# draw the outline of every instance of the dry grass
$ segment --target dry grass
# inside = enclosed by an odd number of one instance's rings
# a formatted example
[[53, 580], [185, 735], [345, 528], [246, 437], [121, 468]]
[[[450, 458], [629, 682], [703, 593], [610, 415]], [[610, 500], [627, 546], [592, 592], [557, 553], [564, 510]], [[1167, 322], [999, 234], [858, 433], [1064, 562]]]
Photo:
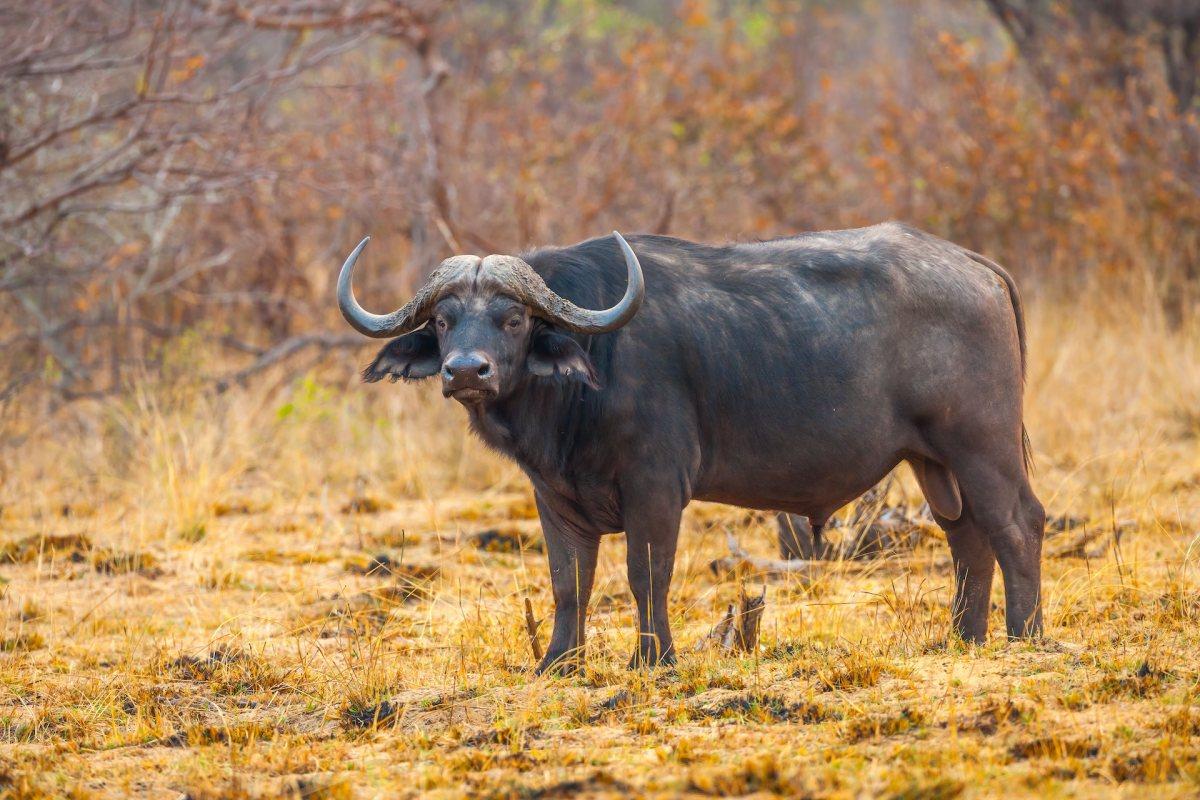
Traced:
[[[724, 552], [723, 523], [735, 524], [742, 542], [763, 555], [772, 549], [769, 527], [733, 509], [697, 504], [688, 513], [672, 602], [682, 660], [675, 670], [630, 674], [623, 667], [634, 637], [620, 541], [606, 543], [593, 606], [588, 669], [573, 679], [533, 679], [521, 604], [527, 594], [542, 617], [551, 613], [546, 566], [534, 534], [530, 496], [521, 474], [470, 439], [458, 409], [420, 389], [307, 379], [211, 398], [182, 387], [148, 387], [131, 399], [35, 416], [9, 408], [0, 419], [7, 442], [0, 516], [0, 792], [13, 796], [127, 797], [658, 796], [1143, 796], [1196, 796], [1200, 775], [1200, 328], [1168, 332], [1154, 313], [1077, 298], [1070, 306], [1031, 303], [1030, 424], [1038, 451], [1037, 488], [1053, 514], [1077, 517], [1076, 526], [1047, 540], [1046, 580], [1048, 633], [1068, 646], [993, 643], [976, 650], [944, 645], [950, 582], [948, 551], [936, 536], [905, 557], [831, 568], [812, 585], [772, 582], [759, 653], [738, 658], [691, 650], [740, 590], [735, 579], [716, 579], [706, 565]], [[1104, 532], [1086, 547], [1069, 547], [1081, 526]], [[1120, 547], [1085, 556], [1120, 526]], [[918, 502], [906, 475], [906, 501]]]

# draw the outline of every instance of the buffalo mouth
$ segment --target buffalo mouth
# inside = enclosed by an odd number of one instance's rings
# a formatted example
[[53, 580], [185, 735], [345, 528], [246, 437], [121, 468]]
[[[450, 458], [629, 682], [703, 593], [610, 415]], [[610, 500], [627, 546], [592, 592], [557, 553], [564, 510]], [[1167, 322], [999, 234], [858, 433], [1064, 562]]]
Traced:
[[466, 405], [472, 405], [482, 403], [495, 398], [497, 394], [496, 390], [482, 388], [468, 387], [452, 390], [447, 390], [443, 392], [444, 396], [452, 398], [457, 401]]

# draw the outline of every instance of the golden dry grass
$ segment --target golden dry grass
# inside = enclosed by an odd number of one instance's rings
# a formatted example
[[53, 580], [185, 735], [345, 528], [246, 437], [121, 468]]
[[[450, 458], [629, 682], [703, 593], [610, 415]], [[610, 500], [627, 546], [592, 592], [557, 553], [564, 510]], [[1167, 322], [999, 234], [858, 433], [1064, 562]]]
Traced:
[[[724, 555], [723, 525], [732, 525], [749, 549], [769, 555], [773, 536], [765, 521], [725, 507], [695, 504], [687, 515], [672, 600], [680, 666], [643, 675], [623, 669], [634, 636], [620, 540], [607, 541], [592, 606], [588, 666], [583, 676], [534, 680], [522, 617], [524, 596], [542, 617], [551, 613], [547, 574], [526, 481], [467, 435], [461, 411], [422, 388], [356, 385], [344, 377], [287, 378], [213, 399], [177, 380], [168, 388], [153, 380], [131, 398], [39, 414], [9, 407], [0, 420], [6, 441], [0, 533], [0, 792], [15, 797], [550, 797], [720, 795], [851, 797], [1124, 796], [1195, 797], [1200, 781], [1200, 326], [1168, 331], [1148, 305], [1079, 298], [1032, 304], [1028, 415], [1037, 451], [1036, 485], [1051, 514], [1103, 532], [1084, 548], [1072, 548], [1078, 528], [1049, 537], [1045, 570], [1048, 633], [1063, 645], [1006, 644], [998, 605], [985, 648], [942, 647], [948, 626], [949, 554], [941, 537], [929, 537], [911, 554], [865, 564], [834, 564], [812, 585], [772, 580], [759, 652], [745, 658], [692, 650], [739, 590], [737, 579], [713, 577], [708, 560]], [[898, 502], [920, 502], [906, 475]], [[491, 528], [500, 532], [482, 549], [472, 537]], [[1119, 547], [1102, 547], [1115, 528], [1123, 531]]]

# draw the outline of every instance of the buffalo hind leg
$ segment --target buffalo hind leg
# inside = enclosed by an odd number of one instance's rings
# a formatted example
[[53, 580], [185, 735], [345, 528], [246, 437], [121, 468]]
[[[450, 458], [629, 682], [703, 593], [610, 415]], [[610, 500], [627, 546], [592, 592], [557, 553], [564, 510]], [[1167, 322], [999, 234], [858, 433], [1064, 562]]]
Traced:
[[964, 511], [961, 493], [954, 476], [940, 463], [926, 458], [910, 458], [909, 462], [922, 492], [938, 525], [945, 531], [952, 556], [955, 580], [951, 611], [952, 628], [955, 634], [965, 642], [980, 644], [986, 641], [991, 590], [994, 574], [995, 556], [986, 532]]
[[935, 520], [946, 533], [952, 556], [955, 580], [951, 612], [953, 632], [964, 642], [982, 644], [986, 641], [991, 588], [993, 583], [995, 557], [986, 534], [970, 519], [950, 520], [935, 513]]
[[[999, 564], [1004, 582], [1006, 627], [1009, 638], [1042, 637], [1041, 552], [1045, 518], [1043, 508], [1030, 487], [1021, 459], [1019, 444], [1010, 453], [1000, 450], [1006, 457], [980, 455], [977, 450], [957, 458], [951, 453], [947, 463], [962, 493], [963, 511], [959, 521], [947, 524], [952, 550], [957, 547], [962, 556], [955, 552], [956, 569], [960, 559], [968, 572], [973, 559], [983, 569], [985, 543]], [[973, 586], [969, 575], [963, 579], [963, 638], [972, 639], [966, 632], [986, 632], [986, 592]], [[985, 579], [990, 585], [991, 573], [988, 569]]]
[[546, 654], [536, 669], [537, 674], [553, 671], [561, 673], [573, 672], [582, 663], [585, 635], [586, 612], [593, 585], [599, 546], [599, 537], [579, 533], [561, 522], [556, 515], [537, 498], [537, 505], [546, 543], [555, 608], [553, 628]]
[[780, 555], [783, 560], [828, 560], [837, 557], [837, 548], [829, 544], [823, 537], [823, 532], [826, 522], [818, 522], [811, 518], [784, 512], [776, 512], [776, 518]]
[[1004, 525], [993, 528], [991, 533], [992, 545], [1000, 564], [1005, 586], [1006, 626], [1009, 638], [1040, 638], [1044, 635], [1041, 584], [1041, 557], [1045, 520], [1044, 508], [1034, 495], [1027, 482], [1022, 482], [1017, 506]]
[[778, 541], [781, 558], [788, 560], [810, 560], [814, 558], [814, 532], [807, 517], [777, 511], [776, 518], [778, 534]]
[[633, 495], [623, 488], [623, 514], [625, 518], [628, 580], [637, 606], [639, 635], [637, 646], [630, 661], [630, 668], [675, 663], [675, 651], [669, 624], [668, 594], [673, 572], [683, 501], [669, 490], [655, 492], [649, 487], [642, 487]]

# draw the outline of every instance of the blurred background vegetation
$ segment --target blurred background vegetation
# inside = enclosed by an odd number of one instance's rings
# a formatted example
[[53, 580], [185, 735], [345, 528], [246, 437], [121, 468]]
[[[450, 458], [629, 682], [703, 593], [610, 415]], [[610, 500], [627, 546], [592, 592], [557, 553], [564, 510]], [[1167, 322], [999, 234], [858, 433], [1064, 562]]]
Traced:
[[1194, 317], [1200, 279], [1200, 3], [1183, 0], [672, 0], [485, 0], [439, 3], [420, 0], [47, 0], [8, 2], [0, 18], [0, 298], [0, 409], [120, 393], [144, 377], [183, 374], [218, 389], [286, 359], [301, 369], [332, 349], [363, 344], [337, 318], [331, 287], [342, 258], [364, 233], [377, 237], [358, 292], [370, 308], [392, 308], [439, 259], [456, 252], [510, 252], [542, 244], [566, 244], [616, 228], [721, 242], [902, 219], [994, 257], [1015, 272], [1027, 295], [1068, 297], [1089, 287], [1144, 297], [1170, 327]]

